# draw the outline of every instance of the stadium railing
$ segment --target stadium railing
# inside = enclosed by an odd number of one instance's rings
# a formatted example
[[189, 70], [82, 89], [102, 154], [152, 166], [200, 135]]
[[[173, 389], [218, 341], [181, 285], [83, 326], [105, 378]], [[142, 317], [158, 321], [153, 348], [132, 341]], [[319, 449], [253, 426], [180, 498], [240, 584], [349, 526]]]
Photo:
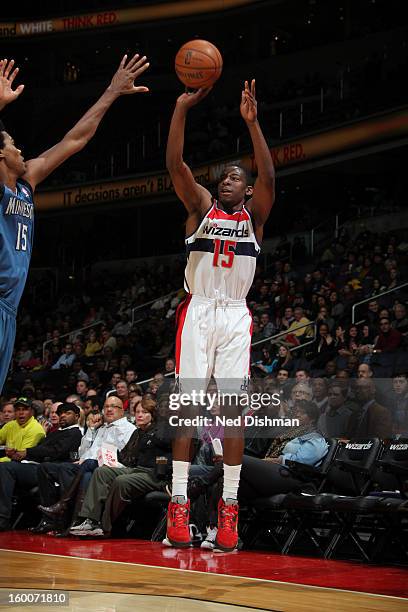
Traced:
[[292, 335], [296, 331], [305, 328], [313, 327], [313, 337], [308, 341], [292, 347], [288, 347], [290, 352], [292, 352], [302, 348], [314, 342], [316, 338], [317, 332], [317, 320], [311, 321], [305, 324], [300, 325], [294, 330], [289, 331], [285, 330], [279, 333], [257, 341], [252, 343], [251, 347], [259, 346], [268, 342], [273, 342], [285, 336]]
[[[317, 326], [317, 322], [313, 321], [306, 324], [301, 325], [296, 329], [301, 329], [309, 327], [313, 327], [314, 334], [311, 340], [297, 346], [292, 347], [288, 350], [291, 352], [304, 347], [311, 343], [315, 340], [316, 336]], [[261, 344], [275, 340], [288, 335], [288, 330], [276, 334], [251, 344], [251, 347], [257, 346]], [[137, 384], [143, 385], [153, 381], [154, 377], [152, 377], [139, 382]], [[165, 377], [169, 377], [174, 376], [175, 371], [164, 374]]]
[[363, 320], [356, 322], [355, 319], [355, 312], [357, 308], [363, 304], [376, 300], [377, 300], [383, 296], [390, 294], [399, 290], [404, 287], [408, 286], [408, 281], [396, 287], [385, 291], [378, 294], [364, 299], [352, 305], [352, 325], [356, 325], [361, 324]]
[[154, 304], [155, 303], [163, 300], [166, 301], [172, 296], [176, 295], [184, 289], [180, 288], [176, 290], [162, 296], [153, 299], [147, 302], [137, 306], [132, 309], [131, 314], [131, 324], [133, 325], [137, 322], [144, 319], [135, 320], [135, 313], [145, 308]]
[[[71, 339], [76, 337], [78, 334], [87, 329], [92, 329], [90, 328], [96, 327], [105, 323], [103, 320], [99, 320], [93, 323], [71, 331], [67, 333], [60, 336], [59, 337], [60, 340], [64, 338], [70, 338], [69, 342], [73, 341]], [[48, 345], [53, 343], [53, 339], [44, 342], [42, 348], [42, 354], [43, 364], [45, 361], [45, 351]]]

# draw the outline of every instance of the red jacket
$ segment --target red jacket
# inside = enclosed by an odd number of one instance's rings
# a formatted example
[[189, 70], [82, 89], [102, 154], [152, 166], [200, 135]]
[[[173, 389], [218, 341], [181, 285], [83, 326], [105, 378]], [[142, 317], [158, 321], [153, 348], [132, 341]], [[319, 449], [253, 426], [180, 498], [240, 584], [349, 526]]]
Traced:
[[385, 334], [380, 331], [377, 342], [374, 348], [383, 352], [391, 352], [397, 350], [401, 344], [402, 338], [402, 334], [397, 330], [391, 328], [390, 331]]

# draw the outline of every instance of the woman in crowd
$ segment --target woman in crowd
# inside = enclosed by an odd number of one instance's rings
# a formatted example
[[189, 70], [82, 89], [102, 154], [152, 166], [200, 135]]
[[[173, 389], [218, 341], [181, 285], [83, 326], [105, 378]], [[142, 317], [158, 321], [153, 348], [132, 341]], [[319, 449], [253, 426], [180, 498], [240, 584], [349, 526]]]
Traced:
[[285, 345], [281, 345], [278, 350], [277, 356], [275, 358], [272, 363], [272, 372], [276, 372], [283, 368], [291, 372], [293, 369], [293, 361], [291, 353], [289, 349]]
[[370, 362], [372, 349], [374, 345], [376, 336], [377, 337], [378, 333], [371, 326], [366, 324], [362, 326], [361, 334], [358, 347], [358, 354], [363, 362], [368, 363]]
[[372, 282], [372, 288], [367, 297], [372, 297], [376, 296], [384, 291], [387, 287], [383, 286], [378, 278], [374, 278]]
[[312, 320], [315, 320], [317, 316], [320, 309], [320, 305], [318, 300], [319, 296], [317, 293], [313, 293], [311, 297], [310, 308], [305, 309]]
[[397, 269], [394, 267], [389, 270], [386, 281], [387, 285], [386, 289], [388, 290], [393, 289], [399, 285], [400, 283], [399, 273]]
[[320, 411], [315, 403], [307, 400], [296, 400], [292, 417], [298, 419], [300, 425], [289, 430], [278, 438], [273, 439], [264, 459], [257, 458], [244, 455], [239, 492], [239, 497], [247, 500], [301, 489], [304, 484], [286, 465], [289, 460], [313, 466], [318, 466], [326, 455], [328, 448], [327, 442], [317, 428], [317, 422], [320, 415]]
[[332, 319], [337, 320], [341, 318], [344, 312], [344, 307], [342, 303], [338, 299], [338, 295], [336, 291], [331, 291], [329, 297], [329, 304], [328, 308]]
[[328, 361], [332, 360], [336, 353], [336, 349], [334, 339], [329, 332], [329, 326], [325, 323], [321, 323], [318, 329], [316, 340], [311, 346], [313, 347], [313, 351], [312, 355], [314, 358], [312, 362], [312, 368], [318, 370], [324, 369], [325, 366]]
[[355, 354], [358, 349], [359, 343], [359, 331], [356, 325], [351, 325], [345, 335], [344, 347], [340, 348], [338, 351], [339, 355], [343, 357], [347, 357], [351, 355]]
[[335, 332], [334, 345], [337, 352], [338, 354], [341, 349], [346, 349], [345, 332], [346, 334], [345, 328], [340, 325], [336, 325]]
[[143, 396], [143, 392], [140, 386], [134, 383], [128, 385], [129, 409], [129, 415], [134, 423], [136, 419], [136, 409], [142, 402]]
[[[110, 467], [106, 465], [99, 468], [94, 472], [79, 513], [80, 524], [72, 527], [70, 533], [76, 536], [106, 536], [110, 535], [113, 525], [128, 505], [149, 492], [164, 490], [167, 481], [161, 478], [156, 473], [157, 457], [162, 457], [170, 468], [170, 454], [171, 442], [165, 422], [156, 423], [156, 401], [143, 398], [141, 405], [136, 408], [136, 430], [132, 435], [125, 447], [118, 454], [118, 460], [122, 467]], [[166, 467], [163, 463], [165, 472]]]
[[258, 361], [252, 366], [256, 374], [262, 373], [265, 375], [272, 373], [273, 369], [273, 364], [272, 357], [270, 353], [270, 348], [266, 346], [262, 348], [262, 359]]

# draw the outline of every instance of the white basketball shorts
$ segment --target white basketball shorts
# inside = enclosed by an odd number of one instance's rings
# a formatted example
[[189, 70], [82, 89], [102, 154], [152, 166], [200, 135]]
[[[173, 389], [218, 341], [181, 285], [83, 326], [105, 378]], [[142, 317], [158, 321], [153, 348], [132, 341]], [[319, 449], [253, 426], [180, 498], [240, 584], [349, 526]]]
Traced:
[[206, 389], [211, 376], [215, 378], [219, 391], [240, 393], [248, 389], [250, 369], [250, 353], [252, 330], [252, 317], [245, 300], [217, 300], [189, 294], [178, 308], [176, 320], [177, 327], [176, 342], [176, 375], [182, 392], [188, 392], [190, 388]]

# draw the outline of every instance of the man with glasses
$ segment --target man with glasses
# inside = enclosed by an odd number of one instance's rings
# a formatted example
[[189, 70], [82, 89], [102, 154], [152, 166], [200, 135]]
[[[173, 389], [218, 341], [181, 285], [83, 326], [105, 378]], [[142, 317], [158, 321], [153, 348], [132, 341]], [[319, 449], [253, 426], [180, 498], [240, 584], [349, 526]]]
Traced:
[[[130, 423], [124, 415], [123, 404], [117, 396], [109, 396], [105, 401], [103, 410], [104, 424], [93, 430], [88, 429], [83, 437], [78, 451], [79, 461], [74, 463], [44, 464], [40, 467], [39, 478], [43, 481], [40, 492], [41, 502], [39, 508], [43, 513], [45, 518], [37, 528], [37, 533], [46, 533], [60, 529], [70, 507], [76, 502], [76, 508], [80, 506], [93, 472], [98, 466], [98, 457], [104, 444], [110, 444], [121, 450], [125, 446], [135, 429], [134, 425]], [[59, 501], [55, 482], [59, 483], [62, 494]]]

